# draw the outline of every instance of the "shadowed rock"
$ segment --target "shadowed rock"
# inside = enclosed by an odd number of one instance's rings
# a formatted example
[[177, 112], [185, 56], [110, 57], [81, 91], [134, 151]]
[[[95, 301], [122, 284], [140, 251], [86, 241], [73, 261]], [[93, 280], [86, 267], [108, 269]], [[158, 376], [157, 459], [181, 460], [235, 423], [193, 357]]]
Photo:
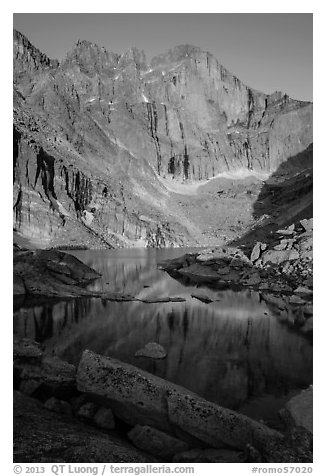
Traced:
[[128, 434], [128, 436], [135, 445], [137, 447], [156, 456], [166, 458], [171, 458], [175, 454], [179, 452], [185, 451], [188, 449], [188, 445], [184, 442], [161, 431], [149, 426], [144, 426], [136, 425]]
[[52, 397], [62, 398], [64, 399], [73, 395], [76, 390], [76, 370], [75, 366], [64, 361], [55, 356], [49, 356], [43, 353], [40, 345], [32, 340], [26, 338], [21, 340], [14, 340], [14, 386], [24, 393], [39, 398], [44, 401]]
[[62, 400], [60, 400], [54, 397], [49, 398], [44, 404], [44, 408], [45, 408], [56, 413], [68, 415], [72, 416], [73, 413], [71, 405], [67, 402]]
[[99, 427], [104, 429], [111, 430], [115, 428], [115, 423], [114, 416], [111, 410], [107, 408], [103, 407], [101, 407], [96, 413], [94, 416], [94, 423]]
[[99, 273], [85, 265], [79, 260], [73, 256], [60, 251], [50, 250], [35, 250], [33, 251], [19, 251], [14, 254], [13, 270], [15, 279], [21, 280], [24, 288], [14, 289], [14, 293], [19, 293], [23, 292], [27, 295], [37, 295], [55, 297], [71, 297], [91, 294], [83, 288], [90, 282], [100, 277]]
[[19, 463], [29, 462], [40, 463], [62, 463], [66, 462], [79, 463], [99, 463], [103, 462], [120, 463], [128, 462], [141, 463], [155, 461], [155, 457], [147, 455], [130, 444], [117, 436], [105, 434], [98, 429], [90, 427], [67, 415], [53, 414], [52, 412], [44, 408], [41, 403], [18, 392], [14, 392], [14, 462]]

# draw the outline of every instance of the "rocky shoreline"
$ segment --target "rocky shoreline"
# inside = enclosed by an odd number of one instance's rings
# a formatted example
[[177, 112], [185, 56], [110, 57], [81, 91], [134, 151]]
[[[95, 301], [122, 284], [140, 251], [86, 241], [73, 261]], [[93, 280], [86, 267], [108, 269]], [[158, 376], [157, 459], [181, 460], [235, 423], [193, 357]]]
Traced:
[[[183, 282], [207, 286], [213, 289], [223, 289], [230, 288], [241, 289], [245, 288], [259, 291], [262, 298], [274, 308], [281, 318], [288, 319], [304, 332], [311, 333], [313, 328], [313, 253], [312, 249], [313, 241], [313, 218], [302, 220], [283, 229], [278, 230], [269, 237], [268, 243], [257, 242], [253, 248], [225, 247], [209, 248], [196, 253], [187, 254], [179, 258], [160, 263], [159, 267], [175, 278]], [[208, 303], [212, 300], [199, 293], [193, 296], [202, 301]]]
[[[252, 419], [203, 399], [187, 390], [128, 364], [85, 350], [77, 368], [53, 356], [46, 355], [40, 344], [28, 339], [14, 341], [14, 462], [21, 462], [158, 462], [278, 462], [312, 462], [312, 428], [305, 423], [311, 420], [312, 389], [304, 393], [304, 405], [300, 404], [300, 395], [292, 405], [289, 401], [283, 415], [288, 429], [284, 434]], [[305, 408], [305, 419], [297, 420], [298, 408]]]
[[65, 299], [82, 297], [99, 298], [103, 300], [120, 302], [123, 301], [140, 301], [144, 303], [173, 302], [185, 302], [184, 298], [176, 296], [172, 297], [166, 296], [140, 299], [128, 294], [107, 292], [100, 292], [87, 289], [87, 285], [100, 278], [101, 276], [98, 272], [84, 264], [75, 257], [62, 251], [54, 250], [23, 250], [16, 247], [14, 251], [13, 274], [13, 293], [16, 299], [22, 298], [31, 301], [37, 299]]

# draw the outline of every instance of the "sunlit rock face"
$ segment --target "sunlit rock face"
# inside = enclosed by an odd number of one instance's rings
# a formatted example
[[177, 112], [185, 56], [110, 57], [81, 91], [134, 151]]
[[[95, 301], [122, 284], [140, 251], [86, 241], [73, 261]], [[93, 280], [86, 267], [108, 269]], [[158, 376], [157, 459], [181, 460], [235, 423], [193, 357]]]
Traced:
[[147, 62], [144, 52], [132, 48], [120, 56], [86, 41], [78, 41], [61, 63], [48, 58], [31, 44], [22, 34], [14, 31], [14, 222], [16, 231], [46, 246], [56, 244], [85, 244], [90, 247], [127, 246], [175, 246], [201, 243], [200, 229], [194, 233], [195, 216], [188, 217], [180, 207], [177, 198], [167, 190], [167, 181], [190, 182], [209, 179], [224, 171], [247, 171], [272, 173], [284, 162], [302, 152], [312, 143], [312, 104], [292, 99], [282, 93], [267, 95], [249, 88], [222, 66], [211, 54], [189, 45], [179, 46]]

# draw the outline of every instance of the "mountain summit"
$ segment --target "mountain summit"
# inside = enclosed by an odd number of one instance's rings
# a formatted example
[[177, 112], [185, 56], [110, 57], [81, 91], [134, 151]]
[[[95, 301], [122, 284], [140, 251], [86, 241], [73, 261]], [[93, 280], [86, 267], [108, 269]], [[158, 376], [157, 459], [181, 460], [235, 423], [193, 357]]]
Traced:
[[[253, 90], [228, 71], [210, 54], [194, 46], [182, 45], [154, 58], [148, 64], [144, 52], [133, 47], [121, 56], [87, 41], [78, 41], [61, 63], [48, 57], [32, 45], [24, 35], [14, 30], [14, 224], [16, 232], [41, 246], [64, 245], [109, 246], [163, 246], [215, 244], [217, 230], [221, 224], [221, 205], [210, 183], [207, 194], [197, 193], [198, 186], [222, 174], [233, 176], [258, 175], [266, 177], [276, 172], [283, 164], [290, 163], [293, 170], [301, 170], [311, 165], [312, 121], [312, 104], [292, 99], [280, 92], [269, 95]], [[205, 216], [205, 207], [210, 210]]]

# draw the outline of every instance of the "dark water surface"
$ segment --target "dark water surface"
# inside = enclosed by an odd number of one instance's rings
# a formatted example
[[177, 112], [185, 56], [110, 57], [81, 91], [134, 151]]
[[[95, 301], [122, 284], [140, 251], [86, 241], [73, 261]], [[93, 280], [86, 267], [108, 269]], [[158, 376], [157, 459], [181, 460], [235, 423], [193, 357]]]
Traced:
[[[14, 331], [16, 335], [29, 337], [44, 343], [48, 352], [54, 353], [72, 363], [77, 364], [83, 351], [87, 349], [128, 362], [166, 379], [179, 384], [210, 400], [267, 422], [275, 420], [275, 415], [287, 399], [312, 383], [312, 346], [310, 341], [273, 312], [257, 292], [249, 291], [215, 291], [205, 287], [185, 286], [157, 268], [157, 262], [184, 254], [192, 249], [124, 249], [104, 251], [100, 250], [69, 252], [102, 274], [102, 278], [91, 284], [90, 289], [113, 291], [131, 294], [139, 298], [150, 297], [183, 296], [187, 301], [183, 303], [168, 303], [148, 304], [140, 302], [109, 302], [94, 298], [86, 298], [35, 305], [31, 308], [23, 304], [14, 312]], [[157, 342], [164, 346], [167, 352], [167, 358], [161, 361], [134, 357], [135, 352], [149, 342]], [[195, 292], [205, 294], [220, 301], [206, 304], [190, 296]]]

